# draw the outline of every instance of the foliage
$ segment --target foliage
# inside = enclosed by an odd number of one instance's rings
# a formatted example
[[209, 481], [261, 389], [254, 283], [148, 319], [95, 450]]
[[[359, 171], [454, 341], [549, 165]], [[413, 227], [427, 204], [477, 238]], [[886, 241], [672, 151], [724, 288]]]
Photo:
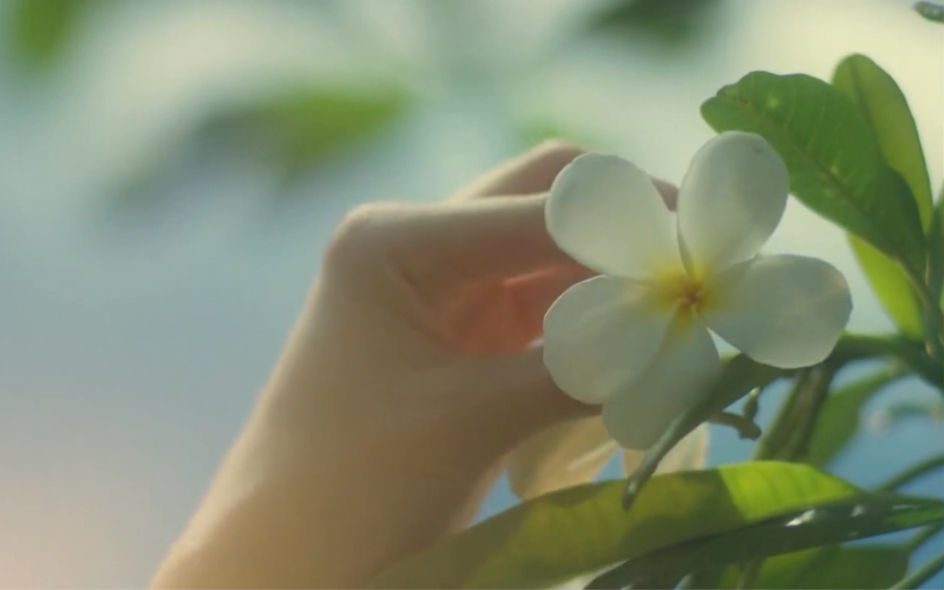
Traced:
[[917, 206], [907, 184], [885, 161], [869, 126], [853, 104], [841, 92], [824, 82], [805, 74], [777, 75], [766, 72], [752, 72], [736, 83], [725, 87], [702, 105], [702, 115], [716, 131], [732, 130], [749, 131], [763, 135], [781, 154], [791, 174], [791, 192], [807, 206], [866, 241], [915, 273], [923, 272], [926, 257], [924, 238]]
[[360, 88], [336, 87], [320, 85], [309, 88], [288, 89], [240, 103], [224, 105], [210, 112], [181, 134], [165, 144], [142, 165], [121, 181], [118, 196], [125, 205], [133, 203], [152, 193], [177, 169], [186, 167], [186, 161], [203, 152], [221, 152], [249, 157], [263, 164], [276, 178], [281, 187], [286, 188], [316, 166], [367, 142], [395, 121], [406, 109], [409, 101], [403, 92], [394, 87]]
[[928, 1], [919, 1], [914, 5], [916, 12], [929, 21], [940, 23], [944, 23], [944, 6], [939, 5]]
[[60, 56], [77, 28], [78, 21], [93, 3], [93, 0], [16, 0], [9, 5], [10, 14], [7, 24], [9, 28], [8, 37], [10, 44], [9, 49], [22, 67], [27, 70], [42, 71], [50, 68]]
[[809, 453], [806, 459], [810, 464], [821, 468], [827, 466], [859, 429], [860, 417], [863, 405], [884, 388], [902, 375], [900, 371], [884, 370], [833, 392], [825, 402], [819, 416], [818, 425], [810, 441]]
[[[621, 560], [644, 556], [652, 551], [696, 539], [709, 539], [729, 548], [742, 545], [740, 539], [728, 544], [720, 533], [733, 532], [762, 536], [771, 529], [786, 530], [786, 524], [812, 508], [850, 501], [860, 506], [881, 500], [864, 495], [852, 485], [807, 466], [775, 462], [751, 462], [698, 471], [655, 476], [640, 493], [631, 511], [623, 511], [618, 503], [623, 482], [605, 482], [566, 489], [525, 502], [391, 568], [371, 584], [383, 587], [442, 587], [461, 588], [484, 587], [545, 587], [613, 564]], [[890, 529], [915, 526], [944, 517], [944, 502], [921, 502], [914, 521], [910, 515]], [[897, 511], [884, 504], [874, 512], [888, 518]], [[839, 531], [841, 519], [831, 519], [828, 528]]]
[[[887, 588], [903, 577], [907, 570], [910, 552], [906, 545], [889, 545], [853, 546], [834, 545], [787, 554], [765, 561], [757, 577], [755, 588], [762, 589], [789, 588], [798, 589], [826, 588], [835, 589], [874, 589]], [[736, 588], [740, 575], [740, 568], [731, 566], [724, 569], [720, 577], [713, 581], [713, 586], [719, 588]]]
[[[940, 501], [868, 496], [798, 511], [717, 535], [678, 544], [629, 561], [598, 577], [587, 588], [633, 587], [666, 587], [676, 585], [686, 576], [698, 569], [732, 563], [741, 563], [774, 555], [783, 554], [831, 543], [867, 537], [941, 519]], [[890, 565], [900, 570], [900, 560]], [[888, 576], [890, 572], [883, 570], [876, 574]], [[805, 572], [795, 572], [801, 580]], [[842, 578], [842, 572], [836, 572], [835, 578]]]
[[[932, 214], [932, 197], [930, 183], [916, 126], [904, 95], [892, 78], [870, 59], [861, 55], [853, 55], [843, 60], [836, 69], [832, 84], [856, 104], [871, 127], [883, 156], [890, 167], [900, 174], [908, 184], [915, 199], [922, 225], [926, 232], [930, 226]], [[919, 338], [922, 332], [920, 306], [911, 291], [909, 279], [898, 265], [861, 239], [850, 235], [850, 241], [864, 271], [877, 295], [903, 332]]]
[[706, 22], [719, 7], [720, 0], [622, 0], [615, 3], [593, 19], [590, 30], [604, 33], [624, 35], [647, 34], [667, 46], [683, 46], [693, 41], [697, 34], [704, 32]]

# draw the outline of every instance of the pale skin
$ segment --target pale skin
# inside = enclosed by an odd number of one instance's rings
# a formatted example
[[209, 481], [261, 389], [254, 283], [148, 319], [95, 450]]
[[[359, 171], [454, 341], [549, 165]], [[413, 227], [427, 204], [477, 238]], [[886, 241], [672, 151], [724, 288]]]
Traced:
[[[555, 386], [543, 365], [541, 347], [535, 345], [547, 307], [569, 286], [592, 275], [557, 248], [544, 227], [544, 202], [555, 175], [582, 151], [566, 144], [550, 143], [515, 158], [442, 203], [379, 203], [356, 209], [340, 223], [284, 351], [247, 424], [227, 454], [207, 494], [151, 581], [154, 588], [253, 588], [352, 587], [362, 585], [386, 565], [466, 526], [503, 468], [504, 459], [515, 446], [544, 427], [599, 411], [570, 399]], [[674, 205], [675, 189], [655, 181], [669, 205]]]

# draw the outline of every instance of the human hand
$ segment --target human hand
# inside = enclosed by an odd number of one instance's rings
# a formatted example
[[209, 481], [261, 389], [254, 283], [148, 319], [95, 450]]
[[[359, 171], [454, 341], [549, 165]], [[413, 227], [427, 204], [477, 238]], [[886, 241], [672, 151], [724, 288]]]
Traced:
[[195, 517], [154, 580], [154, 586], [282, 587], [347, 586], [362, 584], [386, 564], [467, 525], [502, 468], [505, 455], [528, 436], [551, 425], [599, 411], [568, 398], [553, 384], [542, 362], [542, 349], [532, 344], [540, 337], [544, 312], [564, 290], [593, 273], [571, 261], [550, 239], [544, 224], [544, 196], [556, 174], [581, 151], [562, 144], [548, 144], [514, 160], [447, 201], [435, 204], [377, 203], [357, 209], [340, 224], [325, 257], [324, 264], [279, 363], [245, 431], [233, 447]]

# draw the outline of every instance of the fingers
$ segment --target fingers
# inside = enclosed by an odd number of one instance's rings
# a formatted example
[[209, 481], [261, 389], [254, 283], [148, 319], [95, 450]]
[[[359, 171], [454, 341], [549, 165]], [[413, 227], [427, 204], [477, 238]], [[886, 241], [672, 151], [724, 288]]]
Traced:
[[510, 303], [513, 307], [513, 316], [527, 338], [527, 342], [531, 342], [542, 334], [543, 326], [543, 318], [551, 304], [566, 290], [577, 283], [595, 276], [596, 272], [575, 264], [557, 266], [508, 280], [505, 285]]
[[533, 434], [549, 426], [577, 418], [599, 414], [600, 406], [587, 405], [570, 398], [555, 385], [543, 363], [543, 348], [536, 347], [519, 354], [492, 356], [465, 357], [457, 361], [456, 368], [459, 374], [456, 381], [465, 385], [457, 394], [478, 400], [466, 414], [466, 423], [473, 427], [481, 428], [484, 424], [488, 431], [480, 432], [479, 441], [497, 446], [500, 452], [506, 452]]
[[546, 200], [544, 194], [516, 197], [502, 197], [419, 207], [388, 226], [389, 238], [385, 250], [412, 279], [425, 285], [442, 285], [514, 277], [556, 265], [573, 264], [572, 259], [560, 250], [550, 237], [545, 225], [544, 209]]
[[[502, 195], [522, 195], [547, 192], [559, 172], [574, 159], [586, 152], [583, 148], [557, 140], [551, 140], [508, 161], [484, 176], [452, 197], [451, 201], [460, 201]], [[670, 183], [655, 177], [650, 177], [653, 183], [662, 196], [670, 210], [675, 210], [679, 189]]]
[[501, 165], [455, 195], [451, 200], [460, 201], [500, 195], [521, 195], [547, 192], [559, 172], [576, 157], [584, 153], [582, 148], [559, 141], [551, 141], [542, 144], [531, 150]]
[[543, 194], [433, 204], [379, 203], [360, 207], [347, 216], [336, 231], [325, 255], [325, 268], [329, 271], [362, 273], [380, 265], [394, 264], [410, 280], [426, 287], [479, 280], [513, 277], [550, 266], [573, 262], [554, 243], [545, 226], [544, 210], [546, 198]]
[[[572, 260], [555, 245], [546, 228], [544, 211], [546, 194], [558, 172], [582, 151], [578, 148], [560, 143], [550, 143], [529, 152], [501, 167], [452, 200], [436, 204], [379, 203], [362, 207], [348, 216], [339, 228], [329, 248], [326, 263], [332, 267], [362, 269], [367, 265], [394, 261], [413, 279], [428, 287], [453, 283], [513, 277], [561, 264], [574, 264]], [[677, 192], [669, 183], [652, 179], [670, 207], [674, 206]]]

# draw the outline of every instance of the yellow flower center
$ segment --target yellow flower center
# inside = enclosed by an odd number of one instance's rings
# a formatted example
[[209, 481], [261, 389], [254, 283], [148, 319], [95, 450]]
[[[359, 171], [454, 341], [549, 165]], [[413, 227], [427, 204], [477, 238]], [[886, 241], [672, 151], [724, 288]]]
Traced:
[[711, 303], [710, 293], [704, 280], [694, 278], [683, 272], [676, 272], [657, 278], [654, 282], [654, 288], [656, 301], [659, 307], [673, 309], [682, 314], [689, 315], [702, 310]]

